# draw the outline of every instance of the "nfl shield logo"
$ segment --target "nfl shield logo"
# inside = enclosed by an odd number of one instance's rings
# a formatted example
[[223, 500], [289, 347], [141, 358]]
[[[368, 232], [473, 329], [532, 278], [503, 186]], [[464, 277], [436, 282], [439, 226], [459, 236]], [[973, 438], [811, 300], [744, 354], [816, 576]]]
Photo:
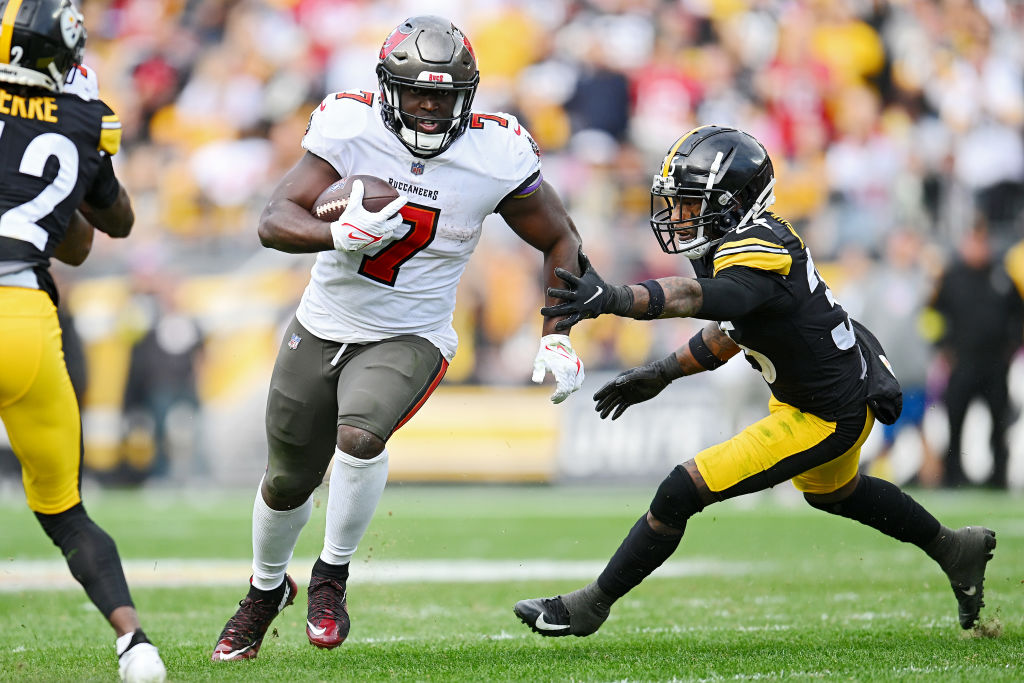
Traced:
[[301, 337], [296, 334], [292, 334], [290, 339], [288, 343], [288, 347], [293, 350], [296, 349], [301, 341]]
[[424, 163], [417, 161], [412, 163], [411, 170], [412, 174], [417, 175], [422, 175], [425, 169]]

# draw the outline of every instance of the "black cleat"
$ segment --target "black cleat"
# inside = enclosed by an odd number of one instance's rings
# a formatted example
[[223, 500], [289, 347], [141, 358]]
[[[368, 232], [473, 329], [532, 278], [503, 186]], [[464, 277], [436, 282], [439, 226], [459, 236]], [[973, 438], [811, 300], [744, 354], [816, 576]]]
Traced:
[[984, 607], [983, 594], [983, 587], [986, 564], [993, 556], [992, 551], [996, 546], [995, 532], [981, 526], [968, 526], [955, 531], [954, 535], [959, 544], [958, 558], [945, 570], [958, 603], [958, 616], [961, 627], [966, 630], [971, 629], [978, 621], [980, 609]]
[[559, 595], [552, 598], [544, 598], [521, 600], [515, 604], [514, 611], [520, 620], [538, 634], [548, 637], [556, 637], [572, 635], [569, 612]]
[[254, 588], [239, 604], [239, 608], [229, 620], [221, 633], [211, 658], [213, 662], [246, 660], [256, 658], [268, 628], [275, 617], [286, 607], [292, 604], [297, 590], [296, 582], [286, 573], [283, 585], [276, 590], [268, 593], [256, 592]]

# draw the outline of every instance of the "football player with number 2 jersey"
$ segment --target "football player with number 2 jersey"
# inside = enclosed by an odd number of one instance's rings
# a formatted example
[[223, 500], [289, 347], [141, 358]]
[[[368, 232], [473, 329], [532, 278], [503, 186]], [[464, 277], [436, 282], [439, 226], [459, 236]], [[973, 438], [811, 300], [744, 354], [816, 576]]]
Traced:
[[81, 60], [86, 34], [82, 15], [70, 0], [0, 0], [0, 295], [0, 414], [21, 467], [27, 503], [92, 601], [115, 630], [120, 677], [127, 681], [164, 681], [165, 665], [141, 628], [113, 539], [87, 515], [79, 492], [82, 451], [80, 412], [63, 356], [57, 310], [58, 293], [49, 269], [51, 256], [74, 266], [83, 262], [90, 252], [95, 227], [113, 237], [127, 237], [134, 221], [130, 200], [114, 174], [111, 158], [119, 150], [121, 129], [118, 118], [84, 79], [75, 95], [64, 87]]
[[678, 377], [713, 370], [741, 352], [770, 387], [769, 415], [725, 442], [704, 449], [672, 470], [658, 489], [648, 511], [634, 525], [599, 577], [587, 586], [560, 596], [521, 600], [513, 611], [529, 628], [545, 636], [590, 636], [609, 617], [611, 605], [659, 567], [678, 547], [689, 518], [713, 503], [791, 481], [813, 508], [858, 521], [923, 550], [945, 571], [956, 597], [961, 628], [973, 628], [982, 606], [984, 572], [996, 543], [993, 531], [976, 525], [951, 531], [894, 484], [858, 473], [859, 453], [876, 419], [893, 422], [899, 414], [899, 386], [873, 334], [855, 321], [851, 321], [815, 268], [809, 249], [788, 222], [767, 210], [774, 201], [774, 171], [766, 150], [754, 137], [733, 128], [702, 125], [674, 142], [652, 184], [651, 226], [664, 252], [685, 254], [692, 261], [697, 278], [669, 277], [627, 286], [606, 284], [581, 253], [580, 274], [555, 271], [568, 287], [547, 291], [562, 302], [541, 311], [565, 331], [581, 320], [607, 313], [646, 320], [669, 317], [696, 317], [713, 321], [672, 355], [620, 374], [593, 395], [601, 418], [617, 418], [630, 406], [653, 398]]
[[[387, 37], [378, 55], [379, 92], [353, 90], [329, 94], [312, 113], [302, 144], [307, 153], [280, 181], [260, 218], [259, 235], [264, 246], [292, 253], [317, 252], [310, 279], [282, 342], [271, 380], [266, 415], [268, 466], [256, 496], [253, 513], [253, 570], [248, 593], [223, 629], [212, 656], [214, 662], [255, 658], [270, 622], [294, 597], [297, 583], [285, 572], [300, 532], [312, 513], [312, 494], [332, 462], [323, 549], [314, 566], [307, 594], [306, 635], [313, 646], [332, 649], [348, 635], [347, 584], [350, 563], [383, 491], [388, 473], [387, 439], [419, 410], [440, 382], [458, 345], [452, 322], [457, 284], [480, 237], [484, 217], [498, 212], [518, 236], [543, 254], [546, 284], [558, 285], [555, 267], [577, 273], [578, 234], [555, 191], [542, 179], [539, 149], [515, 116], [471, 110], [479, 76], [470, 40], [448, 20], [432, 15], [408, 18]], [[545, 320], [532, 378], [539, 383], [550, 370], [557, 384], [551, 400], [560, 403], [581, 385], [585, 371], [567, 336], [554, 330], [556, 320]], [[401, 195], [376, 214], [362, 208], [363, 182], [355, 180], [345, 213], [331, 224], [311, 216], [310, 210], [321, 191], [342, 177], [366, 174], [387, 180]]]

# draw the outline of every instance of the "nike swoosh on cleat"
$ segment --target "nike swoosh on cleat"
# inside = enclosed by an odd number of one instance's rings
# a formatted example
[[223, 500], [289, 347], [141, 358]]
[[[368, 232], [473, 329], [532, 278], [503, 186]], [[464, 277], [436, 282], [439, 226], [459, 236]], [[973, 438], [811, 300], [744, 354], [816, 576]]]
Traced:
[[536, 628], [547, 631], [559, 630], [569, 628], [568, 624], [564, 625], [558, 624], [551, 624], [546, 621], [542, 611], [538, 616], [534, 625]]
[[250, 645], [238, 650], [227, 653], [221, 653], [220, 658], [222, 660], [231, 660], [251, 649], [252, 645]]
[[603, 293], [603, 288], [598, 285], [596, 293], [582, 303], [585, 305], [589, 303], [599, 296]]
[[964, 589], [960, 589], [965, 596], [972, 597], [977, 593], [977, 586], [972, 585], [968, 588]]
[[310, 631], [313, 635], [318, 637], [323, 635], [327, 629], [326, 627], [315, 627], [312, 623], [307, 620], [307, 626]]

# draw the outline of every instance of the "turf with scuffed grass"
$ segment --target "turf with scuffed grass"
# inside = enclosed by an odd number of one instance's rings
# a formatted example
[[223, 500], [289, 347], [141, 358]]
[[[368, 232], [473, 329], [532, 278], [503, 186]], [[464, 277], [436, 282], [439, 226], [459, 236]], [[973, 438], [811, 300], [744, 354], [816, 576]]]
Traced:
[[[554, 560], [605, 560], [648, 504], [653, 487], [617, 489], [522, 487], [438, 487], [390, 486], [354, 565], [348, 598], [354, 626], [349, 641], [336, 651], [318, 651], [305, 641], [304, 575], [297, 603], [280, 614], [256, 661], [212, 664], [208, 658], [220, 629], [244, 593], [246, 576], [239, 576], [238, 588], [136, 589], [133, 593], [149, 634], [160, 647], [173, 681], [500, 681], [837, 680], [1024, 681], [1024, 521], [1021, 499], [997, 493], [913, 493], [950, 526], [981, 522], [997, 530], [999, 544], [986, 581], [985, 635], [961, 632], [956, 622], [955, 600], [940, 571], [919, 551], [857, 524], [814, 511], [788, 495], [771, 495], [714, 506], [691, 521], [681, 547], [671, 561], [706, 560], [712, 572], [674, 578], [652, 577], [617, 604], [601, 632], [588, 638], [543, 639], [519, 623], [510, 610], [517, 599], [555, 594], [579, 586], [582, 580], [360, 584], [360, 563], [409, 559]], [[249, 558], [250, 493], [86, 493], [90, 512], [116, 538], [124, 558]], [[0, 592], [0, 681], [116, 680], [110, 630], [80, 590]], [[0, 505], [0, 559], [60, 559], [20, 501], [6, 497]], [[323, 505], [318, 506], [295, 554], [310, 560], [320, 551]], [[729, 571], [715, 572], [712, 561], [725, 563]]]

